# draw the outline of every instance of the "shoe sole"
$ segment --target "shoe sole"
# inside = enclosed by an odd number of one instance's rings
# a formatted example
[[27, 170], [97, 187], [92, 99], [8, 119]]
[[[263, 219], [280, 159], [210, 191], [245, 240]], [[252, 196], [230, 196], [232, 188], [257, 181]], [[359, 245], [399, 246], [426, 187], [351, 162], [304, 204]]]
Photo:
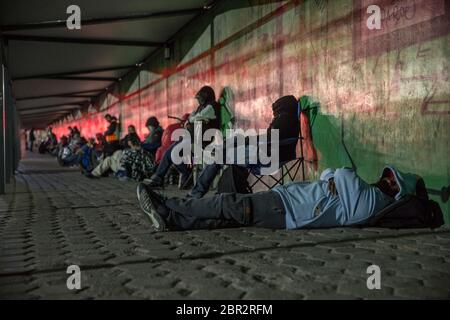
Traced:
[[[143, 206], [141, 199], [141, 196], [139, 190], [139, 186], [136, 188], [137, 196], [140, 207], [142, 210], [150, 220], [152, 224], [152, 226], [154, 230], [159, 232], [164, 231], [165, 227], [165, 223], [162, 220], [157, 213], [154, 212], [154, 209], [152, 205], [150, 205], [151, 207], [150, 209]], [[153, 201], [149, 200], [150, 204], [151, 203]]]

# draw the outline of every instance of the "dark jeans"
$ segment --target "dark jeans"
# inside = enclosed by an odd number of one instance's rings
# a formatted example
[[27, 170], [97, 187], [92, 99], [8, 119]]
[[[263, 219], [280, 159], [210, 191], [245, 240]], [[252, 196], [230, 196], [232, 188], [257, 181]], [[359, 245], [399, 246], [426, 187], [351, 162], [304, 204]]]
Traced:
[[[157, 178], [156, 179], [160, 181], [163, 181], [165, 176], [173, 163], [171, 156], [172, 151], [175, 146], [181, 142], [176, 142], [169, 147], [165, 153], [155, 173], [152, 178], [153, 179]], [[186, 177], [190, 174], [190, 170], [186, 164], [182, 163], [183, 164], [174, 165], [177, 169], [182, 175], [182, 176]]]
[[193, 188], [190, 192], [190, 195], [195, 198], [202, 198], [208, 191], [215, 178], [218, 174], [223, 166], [222, 164], [211, 164], [205, 166], [201, 172]]
[[156, 155], [155, 154], [157, 150], [161, 145], [161, 143], [143, 143], [142, 145], [141, 143], [141, 148], [150, 153], [154, 155]]
[[244, 194], [226, 193], [200, 199], [170, 198], [164, 204], [171, 210], [164, 217], [169, 228], [175, 230], [211, 229], [231, 227], [252, 226], [275, 229], [283, 229], [286, 227], [284, 206], [280, 197], [276, 192], [269, 191], [252, 194]]

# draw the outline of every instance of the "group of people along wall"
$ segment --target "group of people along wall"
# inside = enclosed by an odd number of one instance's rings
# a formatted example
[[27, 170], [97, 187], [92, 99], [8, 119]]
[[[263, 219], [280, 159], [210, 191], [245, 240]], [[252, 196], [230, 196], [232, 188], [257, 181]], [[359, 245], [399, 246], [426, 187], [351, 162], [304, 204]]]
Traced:
[[[148, 62], [140, 72], [131, 75], [121, 83], [114, 103], [98, 113], [85, 114], [82, 118], [53, 126], [58, 135], [64, 133], [69, 125], [78, 125], [85, 137], [104, 131], [106, 125], [102, 117], [105, 112], [118, 115], [125, 129], [128, 124], [135, 124], [141, 137], [145, 134], [144, 122], [149, 115], [156, 115], [164, 127], [171, 122], [167, 115], [181, 115], [194, 109], [194, 94], [202, 85], [210, 85], [219, 93], [224, 86], [232, 87], [235, 98], [235, 111], [239, 126], [245, 128], [264, 128], [271, 119], [271, 103], [281, 96], [291, 94], [296, 96], [309, 95], [321, 104], [320, 112], [313, 126], [313, 137], [319, 159], [319, 170], [310, 172], [311, 179], [324, 167], [350, 165], [351, 160], [357, 165], [359, 174], [365, 179], [374, 180], [385, 163], [392, 163], [404, 171], [414, 172], [424, 177], [428, 188], [438, 190], [450, 184], [449, 144], [448, 131], [450, 124], [450, 94], [448, 53], [449, 49], [448, 7], [443, 0], [417, 1], [396, 1], [374, 0], [369, 2], [381, 5], [385, 13], [403, 8], [409, 15], [383, 16], [382, 31], [367, 31], [367, 1], [342, 0], [336, 1], [311, 1], [276, 2], [257, 6], [246, 6], [247, 1], [238, 1], [224, 6], [191, 26], [175, 40], [176, 62], [161, 59]], [[448, 217], [449, 203], [440, 202]]]

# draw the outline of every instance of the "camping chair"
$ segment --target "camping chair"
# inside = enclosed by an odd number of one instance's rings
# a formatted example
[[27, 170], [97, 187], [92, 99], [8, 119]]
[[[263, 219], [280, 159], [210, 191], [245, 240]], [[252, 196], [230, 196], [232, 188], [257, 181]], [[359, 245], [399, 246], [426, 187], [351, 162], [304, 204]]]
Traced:
[[[302, 96], [298, 102], [298, 117], [300, 124], [299, 137], [290, 138], [279, 141], [279, 146], [284, 146], [294, 144], [299, 144], [300, 155], [287, 161], [281, 162], [278, 170], [274, 174], [266, 175], [261, 174], [261, 169], [264, 168], [260, 165], [249, 165], [248, 167], [250, 175], [256, 180], [249, 185], [252, 190], [258, 183], [261, 183], [270, 190], [279, 185], [284, 185], [286, 176], [291, 180], [288, 182], [293, 182], [301, 168], [302, 181], [305, 181], [306, 177], [305, 168], [305, 161], [310, 162], [312, 161], [305, 160], [303, 142], [306, 139], [302, 136], [301, 115], [303, 113], [310, 120], [309, 125], [309, 129], [311, 129], [318, 111], [319, 103], [312, 103], [310, 98], [307, 96]], [[264, 181], [264, 177], [269, 177], [270, 181], [268, 182]], [[280, 176], [278, 178], [275, 174], [279, 172], [281, 170]]]

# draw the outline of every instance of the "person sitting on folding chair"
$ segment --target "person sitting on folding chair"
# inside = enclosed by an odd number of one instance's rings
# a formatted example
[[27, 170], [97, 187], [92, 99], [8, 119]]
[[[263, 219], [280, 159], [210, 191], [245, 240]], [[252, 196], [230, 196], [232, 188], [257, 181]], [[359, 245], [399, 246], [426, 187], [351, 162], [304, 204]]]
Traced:
[[[279, 150], [279, 159], [280, 163], [284, 163], [296, 158], [296, 147], [300, 130], [298, 115], [298, 102], [296, 98], [292, 96], [284, 96], [272, 104], [273, 119], [267, 130], [267, 141], [270, 141], [270, 134], [272, 129], [279, 129], [279, 140], [282, 141], [291, 140], [291, 142], [284, 144], [280, 143]], [[192, 190], [188, 193], [187, 197], [198, 198], [202, 198], [208, 191], [215, 178], [223, 166], [223, 164], [214, 163], [205, 166], [199, 176]], [[249, 148], [247, 144], [245, 145], [247, 155], [252, 152], [257, 152], [257, 150], [248, 150]]]

